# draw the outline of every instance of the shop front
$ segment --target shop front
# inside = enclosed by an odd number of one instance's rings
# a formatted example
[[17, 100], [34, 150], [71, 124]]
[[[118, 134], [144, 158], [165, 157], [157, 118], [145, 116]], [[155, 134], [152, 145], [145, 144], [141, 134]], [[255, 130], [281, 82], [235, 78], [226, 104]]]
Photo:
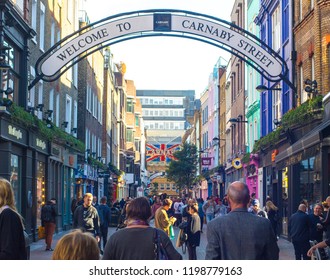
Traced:
[[302, 200], [306, 200], [309, 205], [308, 211], [312, 213], [313, 204], [321, 202], [329, 195], [329, 173], [330, 151], [330, 138], [324, 132], [328, 131], [330, 126], [330, 120], [320, 125], [304, 137], [278, 155], [276, 158], [276, 166], [282, 178], [281, 182], [282, 196], [281, 211], [283, 215], [283, 219], [282, 223], [283, 229], [283, 234], [287, 234], [288, 219], [297, 209]]

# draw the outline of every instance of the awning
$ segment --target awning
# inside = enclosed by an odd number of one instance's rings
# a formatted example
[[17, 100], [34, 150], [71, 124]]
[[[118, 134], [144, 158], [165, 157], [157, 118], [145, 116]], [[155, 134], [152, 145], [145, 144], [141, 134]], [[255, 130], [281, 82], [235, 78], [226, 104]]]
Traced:
[[302, 138], [296, 142], [285, 150], [281, 152], [277, 155], [275, 160], [277, 168], [280, 169], [290, 165], [292, 165], [317, 154], [319, 150], [319, 145], [322, 141], [324, 137], [328, 136], [327, 133], [322, 133], [330, 128], [330, 120], [324, 121], [308, 133]]

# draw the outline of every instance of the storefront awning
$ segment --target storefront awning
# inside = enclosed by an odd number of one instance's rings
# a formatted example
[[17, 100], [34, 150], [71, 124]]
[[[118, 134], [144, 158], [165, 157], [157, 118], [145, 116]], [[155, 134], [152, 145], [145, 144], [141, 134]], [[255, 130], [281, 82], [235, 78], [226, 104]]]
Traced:
[[[312, 130], [299, 140], [285, 150], [281, 152], [277, 155], [275, 160], [277, 168], [280, 169], [285, 167], [291, 165], [295, 164], [307, 158], [315, 155], [319, 150], [319, 145], [322, 141], [324, 137], [328, 136], [328, 130], [330, 129], [330, 120], [326, 120]], [[326, 129], [327, 133], [323, 133]]]

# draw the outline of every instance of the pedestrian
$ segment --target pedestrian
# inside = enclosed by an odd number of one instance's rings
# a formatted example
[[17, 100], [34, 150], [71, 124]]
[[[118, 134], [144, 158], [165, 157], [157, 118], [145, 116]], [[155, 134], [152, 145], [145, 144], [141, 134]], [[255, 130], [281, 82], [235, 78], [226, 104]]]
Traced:
[[151, 215], [150, 203], [146, 197], [140, 197], [131, 201], [127, 209], [127, 226], [111, 235], [104, 250], [103, 260], [153, 260], [157, 259], [156, 254], [155, 239], [156, 231], [169, 259], [174, 260], [179, 260], [183, 257], [177, 252], [168, 236], [164, 231], [156, 229], [150, 226], [148, 222]]
[[154, 201], [151, 207], [152, 214], [151, 219], [153, 219], [158, 208], [159, 208], [163, 205], [162, 204], [160, 200], [160, 198], [155, 196]]
[[56, 200], [57, 199], [53, 198], [51, 200], [47, 201], [47, 203], [42, 207], [41, 212], [41, 223], [44, 228], [45, 228], [45, 235], [46, 251], [53, 251], [52, 244], [53, 236], [55, 231], [56, 225], [56, 218], [57, 214], [55, 206], [56, 204]]
[[78, 204], [78, 200], [75, 198], [73, 198], [71, 202], [71, 209], [72, 217], [73, 217], [75, 209], [77, 208]]
[[310, 249], [309, 236], [310, 220], [306, 211], [307, 207], [305, 204], [300, 204], [298, 208], [297, 212], [292, 215], [289, 220], [288, 229], [294, 247], [295, 255], [296, 260], [301, 260], [302, 257], [305, 260], [311, 259], [307, 255], [308, 250]]
[[204, 212], [202, 208], [202, 207], [204, 203], [203, 198], [199, 198], [197, 199], [198, 205], [198, 213], [200, 218], [201, 226], [201, 233], [203, 233], [204, 216]]
[[203, 206], [203, 210], [205, 214], [206, 218], [206, 222], [209, 223], [214, 217], [216, 204], [213, 196], [209, 196], [211, 197], [208, 197], [206, 202], [205, 202]]
[[249, 194], [249, 190], [246, 184], [238, 181], [231, 183], [228, 189], [228, 198], [231, 210], [227, 215], [221, 216], [211, 221], [207, 227], [207, 239], [208, 243], [206, 249], [206, 260], [213, 260], [275, 260], [279, 259], [279, 250], [276, 239], [269, 219], [263, 219], [255, 215], [251, 215], [247, 210], [247, 206], [250, 198]]
[[0, 178], [0, 260], [27, 260], [27, 255], [25, 243], [24, 232], [23, 234], [24, 228], [23, 219], [16, 209], [15, 205], [15, 201], [14, 192], [12, 187], [9, 181], [3, 178]]
[[223, 203], [221, 198], [218, 198], [217, 203], [215, 209], [215, 218], [219, 216], [222, 216], [227, 214], [227, 208]]
[[324, 212], [324, 217], [325, 217], [323, 221], [322, 220], [322, 225], [325, 231], [325, 237], [326, 239], [330, 239], [330, 206], [330, 197], [329, 195], [326, 199], [325, 203]]
[[176, 218], [172, 216], [172, 217], [169, 218], [167, 212], [171, 207], [172, 205], [172, 201], [169, 199], [167, 198], [163, 200], [162, 205], [161, 207], [156, 210], [154, 221], [155, 219], [155, 227], [163, 230], [168, 234], [166, 235], [170, 236], [170, 227], [171, 225], [172, 227], [176, 220]]
[[308, 250], [307, 255], [309, 257], [311, 257], [316, 249], [326, 248], [326, 247], [330, 246], [330, 239], [325, 239], [325, 240], [318, 243], [314, 245]]
[[[107, 240], [108, 233], [108, 229], [110, 222], [111, 216], [111, 212], [110, 207], [106, 204], [107, 202], [107, 197], [105, 196], [103, 196], [100, 201], [100, 204], [98, 208], [98, 212], [100, 219], [100, 232], [101, 236], [100, 236], [103, 241], [103, 250], [104, 250]], [[100, 242], [100, 249], [101, 247], [101, 242], [102, 240]], [[101, 249], [101, 253], [103, 252]]]
[[314, 205], [313, 212], [312, 214], [309, 214], [310, 224], [310, 240], [319, 242], [323, 241], [323, 233], [324, 229], [322, 224], [323, 218], [322, 214], [323, 212], [323, 207], [322, 205], [317, 203], [317, 204]]
[[184, 204], [181, 199], [178, 199], [174, 202], [173, 206], [174, 210], [174, 217], [178, 220], [175, 222], [175, 226], [178, 226], [182, 221], [182, 208], [184, 205]]
[[195, 203], [193, 204], [188, 206], [188, 210], [191, 216], [191, 219], [189, 219], [186, 231], [188, 237], [187, 240], [187, 246], [188, 250], [189, 260], [197, 260], [197, 255], [196, 248], [200, 245], [201, 223], [200, 218], [198, 214], [198, 205], [199, 204]]
[[83, 198], [84, 202], [83, 205], [78, 206], [75, 211], [74, 215], [73, 224], [73, 228], [79, 228], [85, 231], [89, 232], [94, 235], [98, 243], [100, 240], [100, 236], [99, 217], [98, 212], [96, 208], [92, 206], [93, 195], [90, 193], [86, 193]]
[[80, 229], [76, 229], [61, 237], [56, 246], [52, 256], [52, 260], [100, 260], [100, 253], [97, 241], [92, 234], [88, 232], [84, 232]]
[[256, 215], [260, 217], [267, 218], [268, 218], [266, 211], [262, 210], [260, 207], [260, 203], [258, 199], [253, 199], [251, 203], [252, 209], [251, 207], [252, 211], [251, 213]]
[[96, 209], [99, 205], [98, 201], [97, 196], [93, 196], [93, 200], [92, 204]]
[[272, 227], [274, 231], [274, 233], [278, 240], [277, 225], [278, 227], [278, 207], [276, 207], [274, 203], [270, 200], [269, 199], [266, 203], [265, 209], [266, 209], [267, 216], [270, 221], [272, 225]]

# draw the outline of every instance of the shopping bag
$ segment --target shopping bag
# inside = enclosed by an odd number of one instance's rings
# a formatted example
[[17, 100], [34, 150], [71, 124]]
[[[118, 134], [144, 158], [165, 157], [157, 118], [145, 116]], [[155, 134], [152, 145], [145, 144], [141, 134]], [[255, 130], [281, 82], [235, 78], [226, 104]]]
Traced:
[[172, 241], [175, 237], [174, 229], [172, 225], [171, 225], [169, 229], [170, 233], [170, 238]]
[[38, 229], [38, 239], [42, 239], [45, 238], [45, 227], [41, 226], [39, 226]]

